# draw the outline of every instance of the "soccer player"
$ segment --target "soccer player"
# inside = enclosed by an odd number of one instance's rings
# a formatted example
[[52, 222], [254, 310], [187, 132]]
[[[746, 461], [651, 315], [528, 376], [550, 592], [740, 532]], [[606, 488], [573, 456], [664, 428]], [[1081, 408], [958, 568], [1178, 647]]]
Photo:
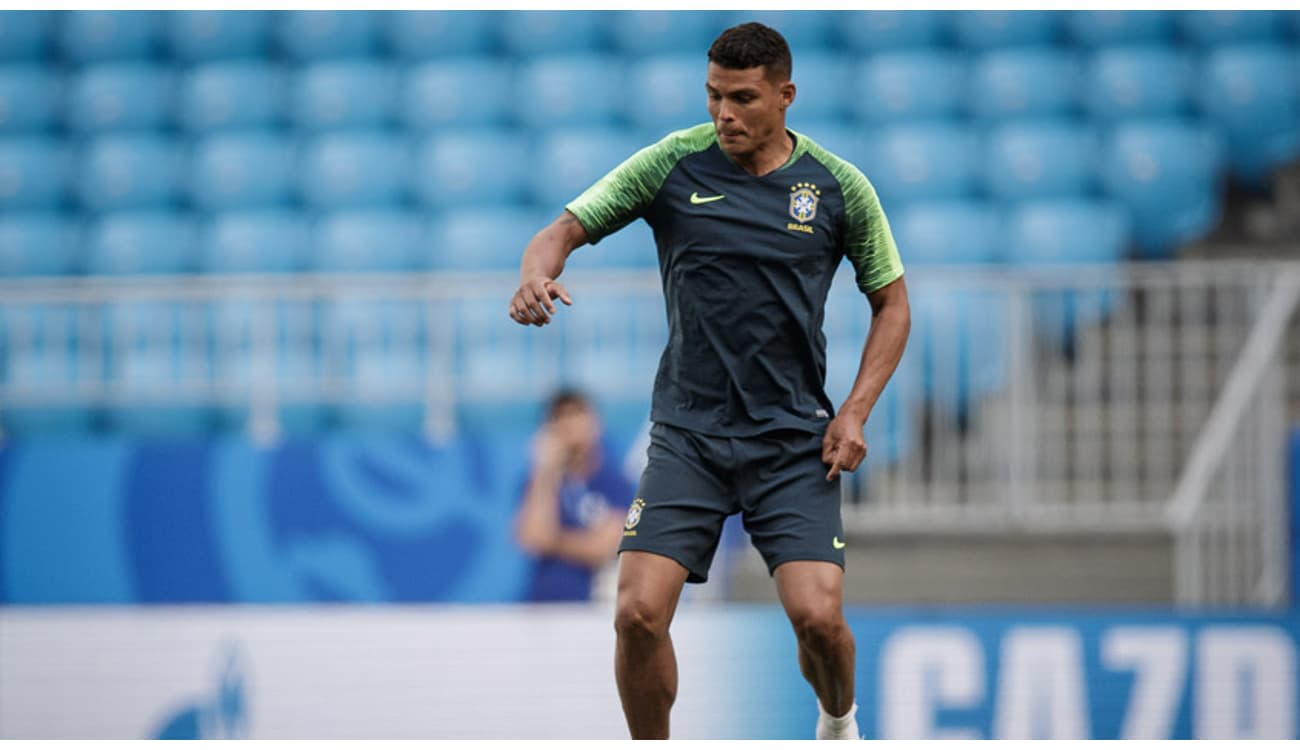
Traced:
[[[773, 576], [780, 600], [797, 636], [799, 666], [818, 698], [817, 738], [858, 739], [854, 685], [855, 642], [842, 614], [843, 534], [839, 503], [839, 474], [856, 469], [865, 455], [863, 425], [902, 354], [911, 323], [902, 265], [874, 189], [858, 169], [785, 126], [785, 111], [796, 101], [789, 48], [778, 31], [752, 22], [725, 30], [709, 48], [705, 86], [711, 122], [677, 132], [638, 152], [567, 205], [565, 213], [531, 239], [522, 256], [520, 283], [508, 311], [518, 324], [547, 325], [556, 311], [554, 300], [574, 304], [559, 278], [569, 253], [642, 217], [652, 227], [657, 245], [669, 322], [669, 338], [655, 382], [648, 463], [622, 532], [616, 616], [615, 674], [632, 738], [667, 738], [678, 670], [668, 630], [684, 583], [705, 581], [725, 517], [738, 512]], [[837, 413], [825, 392], [824, 304], [837, 266], [847, 255], [874, 316], [853, 387]]]

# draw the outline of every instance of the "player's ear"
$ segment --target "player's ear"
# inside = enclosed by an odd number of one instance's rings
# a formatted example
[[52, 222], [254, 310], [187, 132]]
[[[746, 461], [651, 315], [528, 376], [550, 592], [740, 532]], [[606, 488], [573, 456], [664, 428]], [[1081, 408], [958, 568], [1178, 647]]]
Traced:
[[782, 110], [789, 107], [795, 99], [796, 93], [796, 89], [795, 84], [791, 81], [786, 81], [780, 85], [779, 92], [779, 96]]

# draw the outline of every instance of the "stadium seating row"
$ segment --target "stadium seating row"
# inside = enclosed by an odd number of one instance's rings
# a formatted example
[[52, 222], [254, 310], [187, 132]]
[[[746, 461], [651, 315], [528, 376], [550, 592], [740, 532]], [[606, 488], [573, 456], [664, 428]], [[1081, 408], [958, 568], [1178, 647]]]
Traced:
[[[330, 61], [294, 68], [253, 61], [215, 62], [184, 71], [153, 63], [122, 62], [83, 66], [71, 77], [42, 64], [0, 64], [0, 133], [52, 130], [62, 126], [75, 135], [181, 127], [192, 132], [292, 126], [309, 132], [400, 127], [419, 132], [440, 128], [515, 125], [533, 128], [626, 124], [661, 132], [704, 120], [703, 65], [698, 55], [653, 56], [629, 63], [617, 56], [561, 55], [519, 63], [485, 57], [428, 62], [408, 68], [372, 61]], [[791, 115], [807, 120], [846, 118], [868, 123], [969, 116], [981, 120], [1035, 116], [1083, 115], [1100, 119], [1200, 113], [1217, 120], [1271, 118], [1281, 127], [1295, 127], [1300, 84], [1295, 45], [1249, 44], [1218, 47], [1202, 56], [1177, 47], [1144, 45], [1101, 48], [1083, 59], [1070, 51], [1041, 47], [1005, 48], [974, 56], [935, 50], [885, 52], [861, 58], [815, 53], [799, 57], [793, 77], [801, 92]]]
[[1182, 39], [1195, 44], [1272, 40], [1300, 33], [1296, 14], [1277, 10], [1237, 11], [1179, 11], [978, 11], [956, 12], [912, 11], [794, 11], [610, 12], [572, 11], [488, 12], [252, 11], [78, 11], [72, 12], [8, 11], [0, 21], [0, 59], [32, 59], [53, 55], [72, 62], [169, 57], [186, 62], [215, 59], [279, 55], [300, 60], [391, 54], [409, 59], [471, 54], [533, 55], [576, 50], [607, 50], [632, 55], [669, 51], [701, 52], [723, 27], [753, 19], [779, 27], [797, 52], [829, 47], [858, 52], [948, 43], [978, 49], [1062, 41], [1090, 45]]

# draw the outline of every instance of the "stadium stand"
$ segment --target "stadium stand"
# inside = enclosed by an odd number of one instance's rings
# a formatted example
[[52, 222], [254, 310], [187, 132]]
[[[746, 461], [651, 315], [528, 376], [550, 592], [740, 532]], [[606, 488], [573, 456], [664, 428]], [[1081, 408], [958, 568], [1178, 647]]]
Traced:
[[282, 126], [286, 118], [288, 80], [282, 69], [275, 64], [251, 61], [223, 61], [194, 66], [185, 77], [180, 89], [177, 121], [197, 135], [205, 131], [274, 128]]
[[175, 59], [192, 63], [202, 61], [237, 58], [255, 58], [265, 56], [269, 51], [274, 18], [272, 13], [267, 11], [177, 11], [166, 14], [165, 24], [168, 47]]
[[0, 133], [39, 132], [51, 128], [60, 118], [63, 99], [63, 79], [60, 74], [41, 66], [28, 63], [2, 63], [0, 67]]

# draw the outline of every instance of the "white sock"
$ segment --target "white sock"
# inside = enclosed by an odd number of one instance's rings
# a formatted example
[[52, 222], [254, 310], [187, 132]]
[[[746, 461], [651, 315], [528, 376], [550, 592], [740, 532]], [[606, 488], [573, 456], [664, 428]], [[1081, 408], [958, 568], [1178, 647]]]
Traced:
[[848, 712], [840, 717], [831, 716], [818, 701], [819, 715], [815, 737], [819, 740], [825, 739], [830, 740], [843, 739], [860, 740], [856, 717], [857, 704], [853, 704]]

